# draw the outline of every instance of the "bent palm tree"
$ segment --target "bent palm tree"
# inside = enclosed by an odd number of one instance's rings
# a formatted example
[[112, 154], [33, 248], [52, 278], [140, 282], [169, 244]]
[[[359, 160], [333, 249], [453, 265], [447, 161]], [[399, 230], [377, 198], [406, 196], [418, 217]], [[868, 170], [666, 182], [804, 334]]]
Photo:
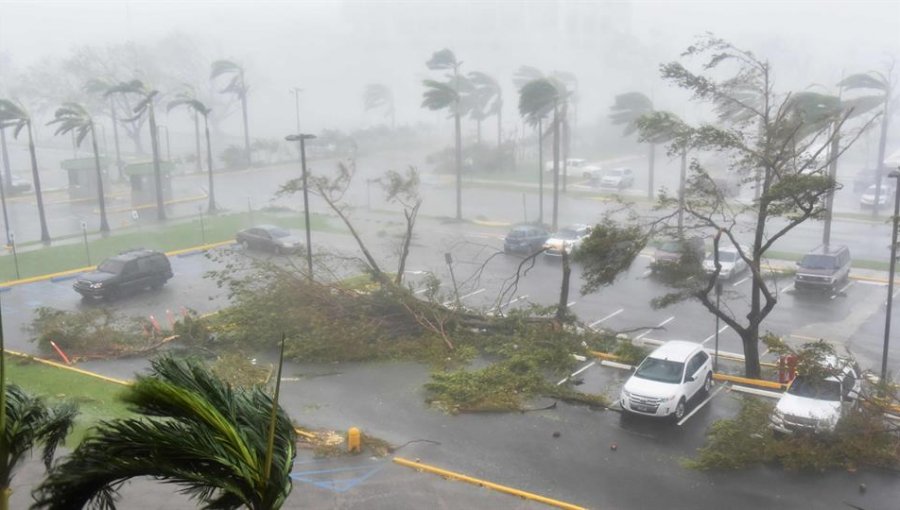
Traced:
[[497, 118], [497, 144], [499, 148], [502, 142], [502, 109], [503, 105], [502, 90], [499, 84], [493, 77], [482, 72], [475, 71], [468, 73], [469, 82], [473, 85], [473, 95], [475, 96], [478, 109], [472, 109], [478, 123], [478, 140], [480, 144], [481, 139], [480, 132], [480, 122], [490, 116], [495, 115]]
[[208, 116], [211, 111], [207, 106], [198, 100], [187, 95], [182, 94], [179, 98], [168, 103], [168, 111], [180, 106], [185, 106], [203, 118], [207, 151], [208, 174], [209, 182], [209, 200], [208, 211], [211, 215], [216, 213], [216, 209], [214, 189], [214, 181], [212, 163], [212, 155], [210, 137], [208, 123]]
[[651, 111], [638, 117], [631, 124], [639, 133], [639, 142], [648, 143], [652, 147], [657, 144], [670, 142], [670, 155], [679, 154], [681, 163], [678, 196], [678, 205], [677, 230], [679, 238], [683, 237], [685, 202], [685, 191], [687, 168], [687, 154], [693, 141], [694, 130], [673, 113], [665, 111]]
[[[118, 173], [118, 177], [121, 181], [124, 177], [123, 173], [124, 165], [121, 155], [118, 126], [117, 110], [112, 96], [108, 96], [108, 103], [109, 113], [112, 125], [114, 145], [116, 156], [116, 166]], [[106, 81], [101, 79], [91, 79], [84, 85], [83, 90], [91, 94], [95, 94], [104, 95], [113, 85]]]
[[111, 230], [107, 221], [102, 173], [100, 164], [98, 147], [96, 137], [94, 120], [84, 107], [76, 103], [64, 103], [55, 113], [55, 119], [47, 124], [58, 124], [55, 135], [66, 134], [75, 132], [76, 144], [80, 146], [85, 137], [90, 133], [96, 172], [98, 199], [100, 214], [100, 232], [107, 233]]
[[230, 75], [231, 79], [225, 87], [219, 92], [235, 94], [239, 99], [241, 103], [246, 159], [247, 165], [252, 167], [251, 154], [251, 149], [249, 139], [247, 101], [247, 96], [248, 88], [245, 81], [244, 72], [244, 68], [235, 62], [227, 60], [218, 60], [212, 63], [211, 68], [210, 80], [214, 80], [221, 76]]
[[48, 230], [41, 189], [40, 177], [38, 173], [33, 135], [32, 122], [30, 115], [21, 105], [6, 99], [0, 99], [0, 131], [8, 127], [13, 127], [13, 135], [16, 139], [23, 129], [27, 128], [29, 150], [32, 169], [32, 175], [38, 209], [41, 232], [41, 241], [47, 245], [51, 240]]
[[181, 491], [200, 501], [204, 508], [229, 509], [278, 510], [291, 492], [290, 474], [295, 454], [295, 433], [290, 420], [274, 399], [257, 386], [251, 389], [233, 388], [197, 363], [165, 357], [153, 361], [151, 375], [141, 377], [123, 394], [123, 398], [142, 418], [103, 422], [66, 460], [54, 467], [47, 478], [34, 492], [35, 508], [58, 509], [82, 508], [86, 506], [113, 509], [117, 490], [122, 482], [135, 477], [148, 476], [182, 486]]
[[461, 187], [462, 165], [461, 118], [466, 106], [463, 102], [462, 91], [462, 78], [459, 73], [459, 69], [462, 63], [456, 59], [455, 55], [450, 49], [444, 49], [434, 53], [426, 63], [427, 67], [432, 70], [452, 70], [447, 83], [424, 79], [423, 83], [426, 87], [422, 107], [434, 110], [448, 109], [454, 118], [455, 128], [455, 146], [456, 186], [456, 219], [461, 221]]
[[148, 115], [151, 139], [153, 163], [158, 219], [165, 220], [166, 214], [163, 196], [162, 181], [159, 159], [159, 153], [158, 132], [155, 117], [154, 100], [159, 92], [147, 87], [139, 80], [133, 80], [129, 82], [124, 82], [108, 88], [104, 94], [106, 98], [114, 94], [134, 94], [140, 96], [140, 102], [133, 108], [134, 118], [125, 120], [130, 121], [145, 114]]
[[27, 454], [38, 446], [44, 446], [40, 457], [49, 471], [57, 447], [63, 443], [65, 438], [73, 427], [77, 409], [74, 404], [62, 404], [54, 406], [47, 406], [42, 399], [29, 395], [14, 384], [5, 388], [5, 411], [0, 430], [0, 484], [0, 510], [8, 510], [11, 483], [16, 471]]
[[559, 188], [560, 130], [560, 106], [565, 100], [565, 90], [562, 84], [551, 78], [540, 78], [527, 83], [520, 89], [519, 104], [519, 111], [522, 116], [534, 123], [546, 116], [549, 112], [553, 111], [553, 187], [552, 230], [558, 229]]
[[390, 89], [385, 85], [377, 83], [367, 85], [364, 91], [363, 98], [364, 107], [365, 111], [384, 107], [386, 116], [390, 117], [391, 121], [391, 128], [394, 129], [395, 125], [395, 111], [393, 95]]
[[[638, 92], [630, 92], [623, 94], [617, 95], [611, 109], [610, 118], [614, 124], [625, 125], [624, 136], [629, 136], [637, 131], [637, 120], [643, 116], [654, 112], [652, 101], [645, 94]], [[653, 198], [654, 188], [655, 143], [650, 140], [648, 158], [648, 198]]]

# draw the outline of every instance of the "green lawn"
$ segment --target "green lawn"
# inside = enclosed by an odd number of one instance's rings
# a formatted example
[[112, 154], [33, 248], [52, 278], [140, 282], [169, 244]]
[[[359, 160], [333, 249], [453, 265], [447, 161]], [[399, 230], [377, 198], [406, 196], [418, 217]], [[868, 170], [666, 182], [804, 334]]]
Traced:
[[[163, 227], [137, 227], [112, 232], [107, 238], [89, 239], [90, 263], [83, 243], [79, 242], [56, 245], [18, 253], [19, 278], [23, 278], [68, 270], [95, 264], [107, 257], [137, 247], [169, 251], [233, 239], [236, 232], [253, 224], [269, 223], [289, 228], [304, 228], [302, 215], [255, 212], [203, 217], [202, 229], [199, 219], [170, 224]], [[0, 282], [17, 279], [14, 257], [9, 253], [5, 256], [0, 256]], [[327, 230], [332, 228], [327, 217], [313, 214], [311, 218], [311, 229], [316, 230]]]
[[64, 401], [73, 401], [80, 407], [74, 430], [67, 440], [67, 446], [72, 447], [80, 443], [89, 428], [99, 421], [132, 416], [124, 404], [117, 399], [117, 395], [125, 388], [121, 385], [74, 372], [7, 355], [6, 367], [7, 371], [7, 382], [18, 385], [31, 394], [43, 397], [49, 404]]

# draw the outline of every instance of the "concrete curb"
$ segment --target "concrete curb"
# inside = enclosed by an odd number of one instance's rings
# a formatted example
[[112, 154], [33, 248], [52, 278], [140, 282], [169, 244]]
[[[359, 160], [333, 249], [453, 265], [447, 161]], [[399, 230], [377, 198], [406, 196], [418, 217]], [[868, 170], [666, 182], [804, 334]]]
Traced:
[[568, 510], [587, 510], [586, 508], [513, 488], [506, 486], [475, 478], [469, 476], [421, 463], [417, 461], [412, 461], [398, 457], [394, 457], [393, 462], [397, 464], [415, 469], [419, 471], [423, 471], [439, 475], [445, 478], [468, 483], [500, 492], [551, 506]]
[[83, 375], [95, 378], [104, 381], [127, 386], [132, 384], [132, 382], [105, 376], [92, 372], [84, 370], [45, 359], [36, 357], [31, 355], [15, 351], [5, 350], [5, 352], [11, 355], [53, 367], [66, 370]]

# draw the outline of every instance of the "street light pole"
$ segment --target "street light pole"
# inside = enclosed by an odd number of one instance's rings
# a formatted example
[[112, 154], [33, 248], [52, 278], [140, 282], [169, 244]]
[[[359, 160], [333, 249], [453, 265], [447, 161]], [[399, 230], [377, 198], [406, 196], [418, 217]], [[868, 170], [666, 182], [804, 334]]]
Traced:
[[300, 141], [300, 150], [302, 174], [303, 197], [306, 235], [306, 245], [308, 268], [308, 277], [311, 282], [313, 279], [313, 265], [312, 260], [311, 237], [310, 216], [308, 196], [308, 174], [306, 165], [305, 148], [305, 141], [309, 139], [314, 139], [316, 135], [308, 134], [299, 134], [293, 135], [287, 135], [286, 141]]
[[304, 90], [298, 87], [294, 87], [288, 90], [293, 93], [295, 97], [296, 116], [296, 120], [297, 126], [296, 124], [297, 133], [300, 133], [300, 115], [299, 94]]
[[888, 283], [888, 292], [886, 306], [886, 312], [881, 373], [881, 380], [884, 381], [887, 375], [887, 359], [889, 347], [893, 292], [894, 280], [896, 267], [898, 228], [898, 215], [900, 215], [900, 183], [900, 168], [891, 172], [887, 177], [899, 180], [895, 189], [894, 211], [892, 219], [892, 239], [890, 249], [889, 278]]

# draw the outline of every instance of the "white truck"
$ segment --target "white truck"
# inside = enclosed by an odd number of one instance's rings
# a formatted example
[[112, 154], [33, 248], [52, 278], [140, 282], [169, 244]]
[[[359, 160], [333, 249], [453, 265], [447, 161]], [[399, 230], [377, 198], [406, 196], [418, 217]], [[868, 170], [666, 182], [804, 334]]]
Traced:
[[833, 432], [840, 418], [855, 408], [861, 388], [861, 383], [858, 368], [850, 361], [827, 355], [823, 362], [823, 367], [827, 369], [824, 376], [816, 377], [797, 375], [791, 382], [787, 390], [779, 400], [773, 413], [770, 418], [770, 427], [779, 433], [792, 434], [799, 432], [826, 433]]

